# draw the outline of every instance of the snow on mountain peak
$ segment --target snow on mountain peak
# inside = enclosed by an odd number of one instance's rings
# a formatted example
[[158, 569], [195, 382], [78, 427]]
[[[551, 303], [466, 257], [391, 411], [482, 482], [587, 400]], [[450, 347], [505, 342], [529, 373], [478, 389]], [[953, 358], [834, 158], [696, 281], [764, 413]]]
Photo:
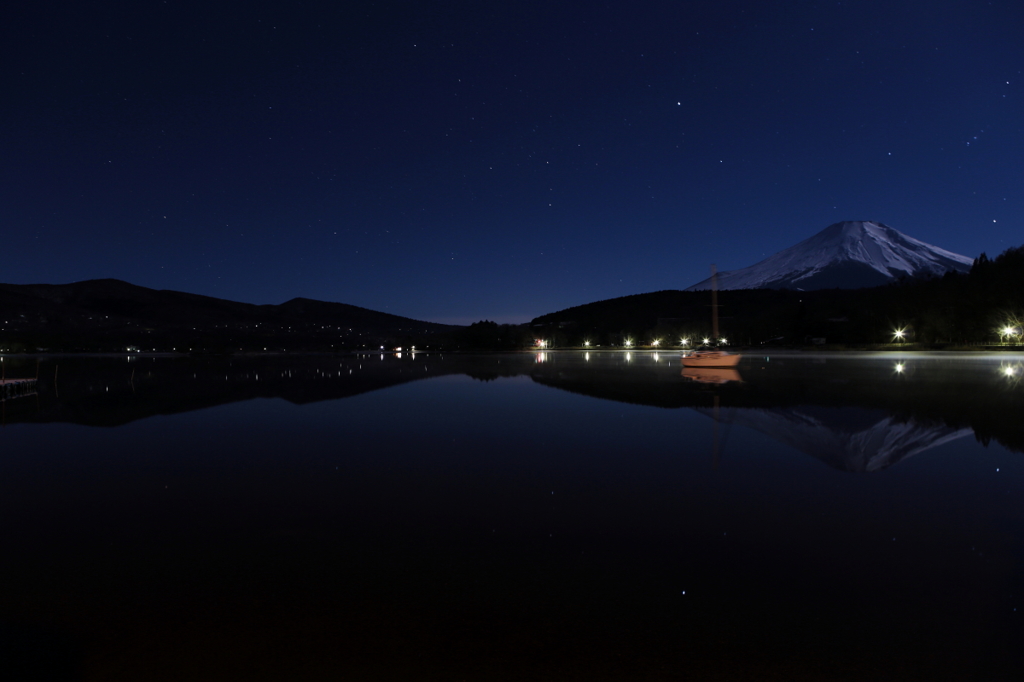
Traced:
[[[718, 273], [718, 287], [724, 289], [771, 288], [820, 289], [827, 288], [855, 288], [880, 285], [901, 276], [940, 275], [949, 270], [966, 271], [971, 267], [972, 259], [917, 240], [881, 223], [872, 221], [845, 221], [828, 226], [817, 234], [758, 263], [743, 269]], [[709, 278], [692, 286], [686, 290], [708, 289], [712, 285]]]

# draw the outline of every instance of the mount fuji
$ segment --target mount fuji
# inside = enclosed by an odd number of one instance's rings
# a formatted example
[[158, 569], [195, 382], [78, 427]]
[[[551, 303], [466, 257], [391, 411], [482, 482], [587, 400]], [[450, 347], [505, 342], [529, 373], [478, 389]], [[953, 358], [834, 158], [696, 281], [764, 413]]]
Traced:
[[[718, 288], [725, 289], [785, 288], [805, 290], [835, 288], [850, 289], [882, 285], [902, 276], [941, 275], [950, 270], [965, 272], [971, 268], [972, 259], [917, 240], [881, 223], [872, 221], [846, 221], [831, 225], [817, 234], [758, 263], [742, 269], [718, 273]], [[687, 288], [692, 291], [712, 288], [709, 278]]]

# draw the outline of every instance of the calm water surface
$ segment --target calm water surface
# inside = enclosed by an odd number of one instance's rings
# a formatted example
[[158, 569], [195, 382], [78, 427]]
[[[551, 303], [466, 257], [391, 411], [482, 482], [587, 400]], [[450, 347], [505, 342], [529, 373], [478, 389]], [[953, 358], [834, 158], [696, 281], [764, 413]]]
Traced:
[[475, 356], [389, 355], [238, 358], [48, 358], [41, 362], [5, 358], [7, 376], [40, 376], [38, 393], [4, 401], [0, 456], [0, 634], [2, 659], [28, 679], [407, 679], [411, 680], [738, 679], [1018, 679], [1024, 659], [1024, 357], [1004, 355], [952, 356], [903, 354], [746, 356], [735, 374], [683, 372], [675, 353], [558, 352]]

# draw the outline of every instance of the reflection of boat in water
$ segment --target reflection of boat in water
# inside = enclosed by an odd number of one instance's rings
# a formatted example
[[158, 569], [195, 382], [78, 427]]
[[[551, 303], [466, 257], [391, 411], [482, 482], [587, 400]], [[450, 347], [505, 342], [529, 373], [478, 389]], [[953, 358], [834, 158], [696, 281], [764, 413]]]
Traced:
[[[684, 353], [682, 357], [682, 363], [684, 367], [727, 368], [736, 366], [743, 355], [717, 350], [701, 350]], [[712, 263], [711, 268], [712, 300], [712, 313], [713, 341], [716, 345], [723, 341], [719, 335], [717, 305], [717, 274], [716, 267]]]
[[737, 370], [727, 368], [707, 367], [684, 367], [681, 374], [683, 378], [703, 384], [714, 384], [718, 385], [733, 382], [742, 382], [742, 378]]
[[726, 368], [735, 367], [739, 362], [743, 355], [717, 350], [707, 350], [705, 351], [693, 351], [682, 356], [682, 363], [685, 368]]

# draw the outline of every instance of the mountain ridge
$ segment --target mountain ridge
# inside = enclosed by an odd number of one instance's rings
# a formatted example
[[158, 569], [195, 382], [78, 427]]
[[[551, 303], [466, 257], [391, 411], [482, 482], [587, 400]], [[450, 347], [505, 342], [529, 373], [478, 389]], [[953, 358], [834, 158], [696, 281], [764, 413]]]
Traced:
[[217, 349], [312, 348], [369, 347], [405, 338], [429, 338], [461, 328], [455, 326], [417, 320], [343, 303], [320, 301], [300, 297], [281, 304], [252, 304], [171, 290], [156, 290], [115, 279], [100, 279], [64, 284], [0, 284], [0, 337], [11, 340], [34, 339], [34, 344], [87, 349], [106, 348], [111, 344], [151, 349], [202, 347]]
[[[756, 289], [760, 288], [809, 290], [832, 288], [852, 289], [878, 286], [902, 277], [939, 276], [950, 270], [967, 273], [974, 260], [919, 240], [877, 221], [844, 221], [830, 225], [815, 235], [748, 267], [718, 273], [718, 289]], [[711, 288], [711, 277], [688, 287], [686, 291], [697, 291]]]

